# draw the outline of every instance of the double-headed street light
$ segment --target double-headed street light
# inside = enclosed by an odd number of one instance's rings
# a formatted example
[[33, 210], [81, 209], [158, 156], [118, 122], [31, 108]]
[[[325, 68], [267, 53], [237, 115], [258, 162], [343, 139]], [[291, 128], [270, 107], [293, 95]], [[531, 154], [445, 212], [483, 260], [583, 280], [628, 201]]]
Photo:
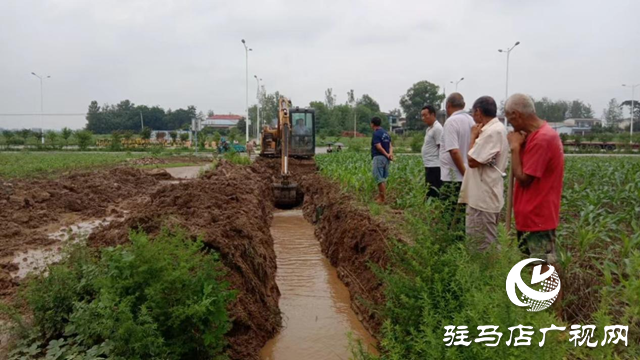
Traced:
[[255, 75], [254, 76], [255, 80], [256, 78], [257, 84], [257, 106], [256, 104], [257, 112], [257, 117], [256, 136], [256, 140], [259, 141], [260, 137], [260, 86], [260, 81], [262, 81], [263, 80]]
[[457, 93], [458, 89], [458, 84], [465, 79], [464, 78], [463, 76], [460, 80], [456, 81], [450, 81], [451, 84], [455, 84], [455, 90]]
[[245, 49], [246, 61], [246, 115], [245, 122], [246, 126], [245, 130], [246, 136], [246, 142], [250, 141], [249, 140], [249, 115], [248, 94], [248, 52], [253, 50], [252, 49], [247, 47], [246, 41], [243, 38], [241, 41], [243, 44]]
[[630, 118], [631, 116], [630, 127], [630, 143], [633, 143], [633, 131], [634, 115], [635, 105], [634, 101], [635, 89], [636, 87], [640, 86], [640, 84], [626, 85], [628, 84], [622, 84], [623, 87], [630, 87], [632, 92], [631, 99], [631, 107], [630, 114], [631, 112]]
[[[506, 49], [507, 50], [499, 49], [498, 50], [499, 52], [508, 54], [507, 55], [506, 78], [505, 97], [505, 108], [506, 106], [506, 102], [508, 98], [509, 74], [509, 66], [510, 52], [521, 43], [518, 41], [511, 47]], [[504, 120], [505, 126], [507, 125], [506, 114]]]

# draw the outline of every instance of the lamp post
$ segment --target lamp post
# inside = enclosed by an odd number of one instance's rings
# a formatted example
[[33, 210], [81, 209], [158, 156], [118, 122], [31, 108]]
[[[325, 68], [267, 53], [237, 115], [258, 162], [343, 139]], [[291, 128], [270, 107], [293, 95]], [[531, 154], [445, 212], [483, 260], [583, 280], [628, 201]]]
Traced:
[[248, 93], [248, 52], [253, 50], [252, 49], [247, 47], [246, 42], [243, 38], [241, 41], [242, 42], [245, 49], [246, 61], [246, 113], [245, 124], [246, 142], [248, 142], [249, 138], [249, 121], [250, 123], [249, 116]]
[[259, 141], [260, 139], [260, 81], [262, 81], [262, 79], [257, 77], [257, 75], [254, 75], [255, 80], [256, 78], [257, 84], [257, 106], [256, 104], [257, 112], [257, 117], [256, 136], [256, 140]]
[[464, 78], [463, 76], [460, 80], [456, 81], [450, 81], [451, 84], [455, 84], [455, 90], [457, 93], [458, 89], [458, 84], [465, 79]]
[[[508, 98], [509, 74], [509, 66], [510, 52], [521, 43], [518, 41], [511, 47], [506, 49], [507, 50], [499, 49], [498, 50], [499, 52], [508, 54], [507, 55], [506, 78], [505, 97], [505, 108], [506, 106], [506, 102]], [[505, 116], [504, 122], [505, 126], [507, 126], [507, 122], [506, 115]]]
[[639, 86], [640, 86], [640, 84], [636, 84], [632, 85], [622, 84], [623, 87], [630, 87], [632, 92], [631, 98], [630, 119], [631, 117], [630, 126], [630, 143], [633, 143], [633, 137], [632, 139], [633, 134], [634, 116], [634, 109], [635, 111], [634, 102], [635, 88]]
[[[40, 80], [41, 100], [41, 112], [40, 121], [42, 127], [43, 125], [43, 79], [47, 79], [51, 77], [52, 76], [46, 75], [41, 76], [33, 72], [31, 74], [38, 78]], [[42, 138], [42, 142], [44, 145], [44, 135]]]

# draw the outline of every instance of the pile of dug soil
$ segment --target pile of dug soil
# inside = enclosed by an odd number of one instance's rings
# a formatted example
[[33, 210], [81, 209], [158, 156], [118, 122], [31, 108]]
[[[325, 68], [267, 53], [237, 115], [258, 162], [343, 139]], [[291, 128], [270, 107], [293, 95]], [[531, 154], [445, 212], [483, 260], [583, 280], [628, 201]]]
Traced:
[[238, 291], [237, 299], [232, 303], [229, 309], [233, 327], [227, 335], [229, 343], [228, 353], [232, 359], [246, 359], [257, 358], [257, 354], [266, 341], [277, 333], [282, 322], [278, 306], [280, 294], [275, 281], [276, 263], [270, 228], [272, 213], [272, 196], [269, 177], [259, 171], [259, 167], [235, 166], [222, 161], [215, 170], [198, 179], [189, 182], [165, 185], [157, 189], [143, 202], [136, 204], [124, 220], [114, 221], [90, 235], [89, 244], [93, 246], [110, 246], [127, 242], [129, 229], [141, 229], [150, 234], [157, 234], [164, 227], [180, 227], [194, 237], [201, 237], [207, 247], [219, 253], [221, 260], [227, 271], [227, 278], [232, 288]]
[[113, 214], [113, 205], [130, 198], [140, 196], [158, 185], [158, 180], [140, 170], [129, 167], [120, 167], [105, 171], [76, 173], [53, 180], [29, 180], [5, 181], [0, 184], [0, 245], [0, 259], [11, 255], [17, 250], [22, 250], [33, 247], [46, 245], [54, 241], [46, 237], [44, 231], [36, 231], [54, 223], [58, 223], [65, 215], [74, 214], [81, 218], [98, 218]]

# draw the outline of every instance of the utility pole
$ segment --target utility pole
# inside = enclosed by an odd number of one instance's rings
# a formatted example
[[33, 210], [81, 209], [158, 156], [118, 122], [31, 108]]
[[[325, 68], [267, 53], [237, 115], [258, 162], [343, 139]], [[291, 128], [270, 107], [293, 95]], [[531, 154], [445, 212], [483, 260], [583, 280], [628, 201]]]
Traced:
[[[43, 118], [44, 114], [43, 107], [43, 76], [44, 78], [48, 78], [52, 77], [48, 75], [44, 76], [37, 75], [35, 72], [30, 73], [40, 80], [41, 99], [40, 103], [41, 107], [40, 118], [40, 123], [42, 127], [42, 131], [44, 131], [44, 125]], [[42, 144], [44, 144], [44, 136], [42, 136], [41, 139]]]
[[[506, 103], [508, 98], [509, 74], [509, 65], [510, 53], [514, 48], [520, 44], [519, 40], [511, 47], [506, 49], [506, 50], [501, 49], [497, 50], [502, 53], [506, 53], [507, 55], [506, 76], [505, 97], [505, 102], [504, 106], [506, 107]], [[507, 122], [506, 115], [505, 113], [504, 125], [507, 126]]]
[[141, 110], [140, 112], [141, 127], [141, 131], [143, 131], [144, 127], [143, 120], [143, 116]]
[[257, 81], [257, 106], [256, 104], [257, 112], [257, 116], [256, 137], [256, 141], [260, 141], [260, 93], [261, 95], [260, 88], [260, 82], [262, 79], [257, 77], [257, 75], [253, 75]]
[[250, 123], [249, 116], [248, 94], [248, 52], [253, 50], [250, 48], [248, 48], [244, 39], [240, 40], [243, 44], [245, 49], [246, 61], [246, 114], [245, 123], [246, 143], [248, 143], [249, 139], [249, 121]]
[[630, 87], [632, 91], [631, 100], [630, 119], [630, 144], [634, 143], [633, 142], [633, 135], [634, 115], [635, 105], [634, 101], [635, 95], [635, 88], [639, 86], [640, 86], [640, 84], [630, 85], [623, 84], [622, 86], [625, 87]]

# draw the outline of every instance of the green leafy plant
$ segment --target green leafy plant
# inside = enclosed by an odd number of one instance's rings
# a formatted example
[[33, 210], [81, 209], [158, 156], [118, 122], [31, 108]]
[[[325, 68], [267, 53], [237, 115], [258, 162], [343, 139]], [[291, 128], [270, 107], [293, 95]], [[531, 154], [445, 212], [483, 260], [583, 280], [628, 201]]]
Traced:
[[45, 355], [47, 359], [88, 358], [140, 359], [149, 358], [176, 359], [210, 359], [221, 355], [225, 344], [223, 336], [231, 328], [225, 307], [235, 297], [222, 278], [223, 273], [215, 253], [203, 250], [203, 243], [188, 238], [182, 231], [172, 232], [165, 230], [153, 240], [141, 232], [132, 232], [130, 236], [131, 244], [104, 249], [99, 253], [82, 246], [73, 247], [65, 261], [50, 267], [48, 276], [38, 276], [28, 281], [22, 296], [24, 303], [34, 316], [28, 336], [23, 333], [17, 348], [11, 353], [11, 359], [35, 359]]

